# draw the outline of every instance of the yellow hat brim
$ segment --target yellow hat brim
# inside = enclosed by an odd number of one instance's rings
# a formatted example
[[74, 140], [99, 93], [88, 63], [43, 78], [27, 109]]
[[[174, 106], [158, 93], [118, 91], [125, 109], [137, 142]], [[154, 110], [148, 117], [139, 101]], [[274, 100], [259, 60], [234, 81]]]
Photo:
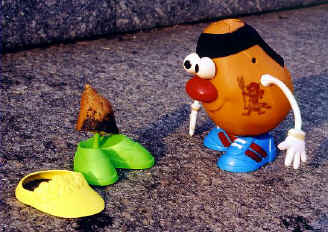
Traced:
[[[21, 179], [16, 189], [16, 198], [23, 203], [31, 206], [41, 211], [57, 217], [70, 218], [75, 218], [88, 216], [96, 214], [100, 212], [104, 209], [104, 201], [99, 194], [90, 187], [84, 177], [81, 173], [64, 170], [49, 170], [45, 171], [41, 171], [32, 173]], [[31, 191], [25, 188], [24, 185], [35, 180], [49, 180], [40, 183], [40, 185]]]

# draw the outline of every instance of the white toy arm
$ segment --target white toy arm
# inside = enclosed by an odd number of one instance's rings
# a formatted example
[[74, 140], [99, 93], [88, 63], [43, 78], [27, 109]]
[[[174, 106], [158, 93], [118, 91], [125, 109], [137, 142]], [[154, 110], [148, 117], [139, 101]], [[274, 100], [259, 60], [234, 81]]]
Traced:
[[192, 136], [193, 136], [195, 129], [197, 119], [197, 115], [199, 110], [201, 106], [200, 102], [196, 100], [192, 103], [191, 107], [190, 120], [189, 135]]
[[300, 161], [306, 162], [305, 143], [305, 132], [301, 130], [302, 122], [300, 110], [295, 98], [290, 90], [283, 82], [276, 78], [268, 74], [266, 74], [261, 76], [261, 84], [264, 86], [269, 86], [270, 84], [274, 84], [280, 88], [287, 98], [292, 108], [294, 114], [295, 122], [295, 128], [288, 131], [288, 135], [286, 139], [281, 143], [277, 146], [281, 150], [287, 150], [285, 161], [285, 166], [290, 166], [293, 161], [293, 169], [298, 169], [300, 165]]

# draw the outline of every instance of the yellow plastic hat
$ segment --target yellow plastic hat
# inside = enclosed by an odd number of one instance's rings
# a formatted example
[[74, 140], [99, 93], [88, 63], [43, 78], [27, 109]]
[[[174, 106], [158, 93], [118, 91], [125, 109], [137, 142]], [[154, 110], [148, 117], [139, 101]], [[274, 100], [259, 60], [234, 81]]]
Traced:
[[[90, 187], [81, 173], [63, 170], [50, 170], [46, 171], [41, 171], [32, 173], [21, 179], [16, 189], [16, 198], [23, 203], [31, 206], [43, 212], [56, 216], [66, 218], [75, 218], [93, 215], [101, 212], [104, 208], [104, 201], [99, 194]], [[34, 190], [27, 190], [28, 186], [34, 184], [32, 183], [41, 182], [38, 187], [34, 188]]]

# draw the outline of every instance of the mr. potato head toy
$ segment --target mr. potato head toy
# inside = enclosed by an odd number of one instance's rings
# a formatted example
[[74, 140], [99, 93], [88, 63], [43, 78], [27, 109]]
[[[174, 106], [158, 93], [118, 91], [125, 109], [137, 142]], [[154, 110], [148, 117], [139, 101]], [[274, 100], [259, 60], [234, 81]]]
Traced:
[[192, 137], [195, 128], [197, 112], [202, 105], [210, 118], [216, 125], [204, 139], [204, 145], [211, 149], [224, 152], [217, 162], [218, 167], [225, 171], [236, 172], [251, 172], [274, 160], [277, 154], [273, 137], [267, 133], [278, 126], [292, 108], [294, 113], [295, 121], [295, 128], [289, 130], [286, 140], [278, 145], [279, 149], [288, 151], [285, 160], [286, 167], [292, 164], [295, 169], [299, 168], [301, 161], [306, 162], [305, 145], [305, 133], [301, 130], [302, 122], [299, 107], [292, 93], [293, 89], [290, 73], [285, 66], [283, 58], [272, 49], [260, 36], [255, 29], [238, 19], [225, 19], [211, 24], [203, 31], [198, 40], [196, 52], [189, 55], [184, 59], [184, 69], [194, 76], [186, 83], [186, 91], [193, 100], [189, 133]]

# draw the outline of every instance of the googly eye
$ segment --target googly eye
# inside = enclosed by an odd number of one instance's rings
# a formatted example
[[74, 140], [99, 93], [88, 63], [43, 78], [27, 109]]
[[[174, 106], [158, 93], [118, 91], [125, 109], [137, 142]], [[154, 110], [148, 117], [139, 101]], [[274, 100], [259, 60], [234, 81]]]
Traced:
[[214, 62], [208, 57], [202, 57], [199, 62], [199, 63], [195, 65], [195, 70], [197, 75], [201, 78], [206, 79], [210, 79], [214, 78], [214, 77], [216, 73], [216, 67]]
[[184, 68], [188, 73], [195, 74], [196, 72], [195, 68], [197, 63], [200, 61], [200, 57], [195, 53], [191, 53], [193, 54], [188, 55], [184, 60], [183, 64]]

